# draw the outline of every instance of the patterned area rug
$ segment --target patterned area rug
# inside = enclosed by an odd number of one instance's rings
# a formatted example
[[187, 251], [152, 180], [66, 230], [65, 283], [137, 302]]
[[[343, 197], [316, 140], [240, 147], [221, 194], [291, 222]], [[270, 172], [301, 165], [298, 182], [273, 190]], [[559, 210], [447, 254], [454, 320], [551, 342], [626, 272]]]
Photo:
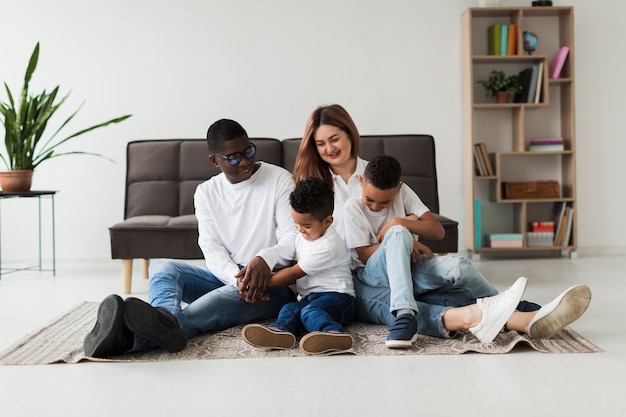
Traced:
[[[254, 348], [246, 344], [241, 337], [241, 325], [219, 333], [203, 335], [190, 340], [188, 345], [182, 352], [171, 354], [159, 349], [146, 352], [127, 354], [108, 359], [100, 359], [85, 357], [82, 345], [84, 337], [94, 326], [98, 304], [94, 302], [82, 302], [69, 311], [28, 335], [0, 354], [0, 365], [50, 364], [55, 363], [77, 363], [81, 361], [148, 362], [184, 360], [228, 359], [283, 357], [297, 357], [306, 356], [299, 349], [283, 350], [267, 350]], [[565, 328], [551, 339], [534, 340], [513, 331], [500, 333], [493, 343], [480, 343], [472, 334], [459, 334], [456, 338], [448, 339], [437, 338], [421, 335], [411, 349], [387, 349], [384, 344], [387, 334], [387, 326], [359, 323], [353, 323], [345, 329], [354, 337], [354, 347], [344, 354], [367, 356], [416, 355], [454, 355], [468, 352], [489, 353], [507, 353], [520, 344], [545, 353], [582, 353], [601, 352], [602, 350], [569, 328]]]

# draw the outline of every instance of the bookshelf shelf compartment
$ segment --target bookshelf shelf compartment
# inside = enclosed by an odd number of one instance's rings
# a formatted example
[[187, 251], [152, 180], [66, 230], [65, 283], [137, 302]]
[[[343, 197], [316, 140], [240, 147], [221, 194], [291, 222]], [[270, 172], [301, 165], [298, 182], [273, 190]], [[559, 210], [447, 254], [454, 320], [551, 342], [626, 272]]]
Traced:
[[[516, 252], [575, 251], [577, 246], [576, 209], [575, 143], [574, 56], [574, 7], [556, 6], [552, 7], [484, 7], [467, 9], [462, 16], [463, 64], [463, 81], [464, 191], [466, 247], [469, 253], [497, 253]], [[526, 101], [498, 104], [486, 95], [478, 80], [484, 80], [492, 69], [501, 70], [507, 75], [518, 73], [534, 65], [543, 67], [541, 79], [537, 78], [535, 98], [529, 93]], [[571, 212], [571, 228], [567, 243], [555, 246], [537, 245], [534, 235], [529, 247], [527, 236], [529, 229], [528, 221], [552, 220], [554, 206], [565, 204]], [[558, 198], [504, 199], [502, 192], [503, 182], [545, 181], [554, 180], [559, 183], [560, 194]], [[516, 29], [516, 44], [514, 53], [507, 55], [489, 55], [495, 48], [489, 42], [488, 29], [495, 24], [507, 25]], [[517, 233], [524, 236], [522, 248], [486, 248], [484, 234]], [[477, 175], [474, 145], [484, 142], [495, 175]], [[538, 138], [563, 138], [563, 150], [529, 150], [531, 140]], [[550, 64], [559, 49], [565, 45], [570, 49], [558, 78], [550, 78]], [[539, 40], [536, 50], [530, 56], [523, 48], [523, 31], [535, 32]], [[533, 148], [539, 148], [537, 141], [533, 141]]]

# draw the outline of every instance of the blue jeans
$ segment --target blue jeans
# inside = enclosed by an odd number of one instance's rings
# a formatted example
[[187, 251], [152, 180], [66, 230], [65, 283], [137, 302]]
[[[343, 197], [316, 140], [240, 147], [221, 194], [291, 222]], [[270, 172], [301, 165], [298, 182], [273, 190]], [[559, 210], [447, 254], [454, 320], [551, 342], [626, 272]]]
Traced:
[[355, 299], [348, 294], [335, 292], [326, 292], [322, 293], [312, 293], [302, 297], [300, 301], [292, 302], [284, 305], [280, 312], [276, 321], [271, 326], [293, 334], [297, 337], [302, 329], [308, 332], [319, 331], [327, 332], [332, 331], [344, 333], [343, 325], [349, 324], [354, 317], [355, 311]]
[[380, 247], [368, 260], [366, 266], [356, 270], [355, 288], [357, 295], [356, 310], [356, 320], [381, 324], [392, 325], [395, 319], [392, 312], [400, 308], [410, 308], [418, 312], [418, 333], [439, 337], [450, 337], [450, 333], [443, 327], [443, 315], [448, 308], [472, 304], [479, 298], [496, 295], [498, 291], [486, 279], [466, 258], [454, 256], [436, 256], [432, 259], [422, 256], [423, 264], [412, 262], [410, 256], [413, 246], [413, 237], [407, 229], [401, 226], [394, 226], [388, 230]]
[[[238, 289], [233, 285], [226, 285], [218, 279], [206, 268], [192, 265], [182, 261], [167, 259], [161, 259], [153, 262], [150, 266], [149, 301], [152, 306], [164, 308], [176, 316], [181, 327], [188, 338], [204, 333], [221, 331], [240, 324], [260, 321], [275, 317], [284, 305], [295, 300], [295, 293], [289, 288], [270, 289], [265, 292], [271, 297], [269, 301], [258, 304], [250, 304], [243, 301], [239, 298]], [[136, 341], [134, 350], [145, 350], [151, 346], [142, 346]], [[181, 301], [188, 304], [183, 310]]]

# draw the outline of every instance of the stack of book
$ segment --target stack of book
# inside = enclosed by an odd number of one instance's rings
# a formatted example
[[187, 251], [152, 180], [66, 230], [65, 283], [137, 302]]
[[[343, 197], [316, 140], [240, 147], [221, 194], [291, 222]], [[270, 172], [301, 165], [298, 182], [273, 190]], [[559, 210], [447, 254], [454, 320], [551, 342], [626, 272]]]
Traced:
[[474, 153], [475, 171], [478, 176], [495, 176], [495, 171], [492, 166], [486, 146], [484, 143], [478, 143], [474, 145]]
[[552, 137], [550, 138], [538, 138], [530, 140], [529, 149], [531, 151], [564, 151], [564, 143], [563, 138], [557, 137]]
[[529, 226], [529, 231], [527, 234], [527, 246], [531, 247], [546, 246], [553, 246], [554, 236], [554, 221], [532, 221]]
[[522, 70], [519, 74], [519, 80], [522, 86], [521, 92], [517, 93], [514, 98], [514, 102], [521, 103], [539, 103], [541, 99], [542, 87], [544, 75], [544, 64], [543, 61]]
[[486, 238], [487, 245], [492, 248], [519, 248], [523, 247], [523, 234], [513, 233], [503, 233], [499, 234], [489, 234], [485, 236]]
[[517, 52], [517, 34], [518, 26], [515, 24], [505, 24], [495, 23], [488, 27], [488, 55], [515, 55]]

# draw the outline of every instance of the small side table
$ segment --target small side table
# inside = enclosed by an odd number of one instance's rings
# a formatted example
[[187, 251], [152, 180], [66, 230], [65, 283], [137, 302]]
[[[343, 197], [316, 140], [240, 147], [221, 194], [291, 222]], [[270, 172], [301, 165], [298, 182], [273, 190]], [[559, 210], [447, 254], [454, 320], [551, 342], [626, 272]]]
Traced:
[[[2, 253], [1, 249], [2, 245], [1, 205], [0, 206], [0, 279], [2, 274], [13, 272], [28, 270], [51, 271], [55, 277], [56, 273], [55, 233], [55, 222], [54, 197], [57, 191], [30, 191], [26, 192], [0, 192], [0, 203], [7, 198], [35, 198], [38, 202], [38, 250], [39, 260], [38, 265], [29, 266], [20, 268], [2, 268]], [[52, 269], [42, 269], [42, 215], [41, 202], [42, 198], [49, 198], [51, 202], [51, 215], [52, 221], [51, 225], [52, 233]]]

